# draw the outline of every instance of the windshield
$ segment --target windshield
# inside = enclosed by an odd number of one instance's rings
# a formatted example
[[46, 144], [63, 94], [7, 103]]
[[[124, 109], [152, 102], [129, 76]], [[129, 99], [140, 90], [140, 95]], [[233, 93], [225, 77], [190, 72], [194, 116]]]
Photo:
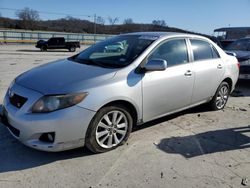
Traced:
[[81, 63], [88, 64], [96, 66], [100, 66], [108, 68], [117, 68], [124, 67], [132, 63], [150, 44], [158, 38], [156, 37], [141, 35], [121, 35], [106, 40], [102, 42], [96, 44], [90, 47], [78, 54], [68, 59]]
[[229, 45], [228, 46], [226, 49], [227, 50], [235, 50], [246, 51], [250, 51], [250, 39], [240, 39], [235, 41]]

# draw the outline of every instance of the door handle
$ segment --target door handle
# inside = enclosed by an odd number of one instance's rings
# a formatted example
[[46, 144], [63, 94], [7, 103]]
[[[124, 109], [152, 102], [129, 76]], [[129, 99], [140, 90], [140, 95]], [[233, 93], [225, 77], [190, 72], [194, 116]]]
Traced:
[[187, 76], [191, 76], [192, 75], [192, 71], [189, 70], [188, 69], [184, 75]]
[[217, 69], [222, 69], [223, 68], [221, 64], [218, 64]]

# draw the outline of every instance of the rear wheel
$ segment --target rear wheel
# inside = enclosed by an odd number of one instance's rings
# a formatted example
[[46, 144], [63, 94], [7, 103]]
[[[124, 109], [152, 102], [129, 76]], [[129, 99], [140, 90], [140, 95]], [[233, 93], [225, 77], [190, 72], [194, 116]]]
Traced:
[[214, 96], [210, 102], [209, 103], [211, 109], [214, 110], [220, 110], [224, 108], [226, 104], [229, 97], [230, 91], [230, 87], [228, 83], [226, 82], [222, 82], [218, 88]]
[[119, 106], [107, 106], [99, 110], [91, 122], [88, 129], [86, 137], [86, 145], [92, 152], [96, 153], [100, 153], [108, 151], [114, 149], [119, 146], [126, 142], [132, 129], [132, 127], [133, 121], [131, 116], [126, 108]]

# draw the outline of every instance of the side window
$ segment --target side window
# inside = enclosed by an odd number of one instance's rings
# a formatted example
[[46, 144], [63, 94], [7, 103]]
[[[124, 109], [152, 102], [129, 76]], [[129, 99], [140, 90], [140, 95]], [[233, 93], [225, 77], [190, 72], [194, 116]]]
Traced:
[[149, 57], [148, 60], [155, 59], [163, 59], [167, 61], [168, 67], [169, 67], [186, 63], [190, 60], [188, 60], [188, 55], [186, 43], [184, 39], [175, 39], [166, 42], [157, 47], [154, 51]]
[[64, 39], [63, 38], [59, 38], [58, 40], [58, 44], [61, 45], [65, 44], [64, 43]]
[[219, 58], [219, 55], [215, 48], [211, 46], [208, 42], [200, 40], [192, 39], [190, 41], [191, 43], [194, 57], [194, 61], [197, 61], [211, 59]]
[[49, 45], [53, 45], [56, 44], [57, 39], [56, 38], [53, 38], [49, 39], [48, 43]]

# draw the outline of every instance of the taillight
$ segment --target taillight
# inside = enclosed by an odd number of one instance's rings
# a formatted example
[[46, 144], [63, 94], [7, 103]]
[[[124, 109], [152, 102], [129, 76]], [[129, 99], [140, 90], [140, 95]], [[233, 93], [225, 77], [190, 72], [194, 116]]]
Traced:
[[240, 67], [240, 63], [238, 61], [237, 65], [239, 69]]

